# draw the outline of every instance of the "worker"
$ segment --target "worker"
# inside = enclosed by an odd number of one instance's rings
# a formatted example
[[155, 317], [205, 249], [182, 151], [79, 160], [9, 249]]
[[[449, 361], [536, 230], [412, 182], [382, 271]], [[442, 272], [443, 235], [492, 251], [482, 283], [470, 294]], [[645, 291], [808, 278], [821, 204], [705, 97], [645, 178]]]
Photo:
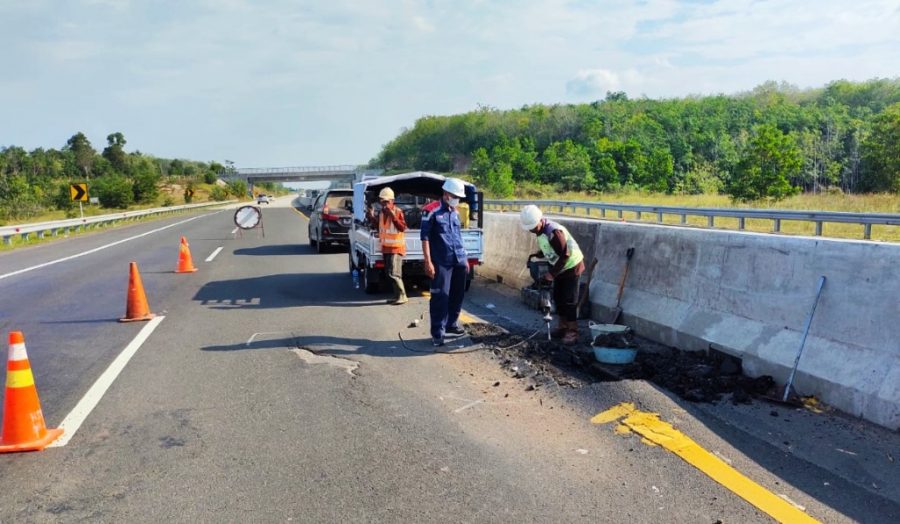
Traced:
[[432, 279], [430, 305], [431, 332], [432, 342], [435, 347], [444, 345], [445, 338], [455, 338], [465, 334], [464, 329], [459, 325], [459, 321], [468, 270], [467, 254], [463, 244], [460, 218], [457, 210], [461, 200], [465, 198], [465, 186], [463, 181], [455, 178], [447, 178], [442, 186], [443, 195], [438, 204], [426, 206], [421, 225], [421, 236], [426, 275]]
[[534, 205], [527, 205], [521, 210], [520, 219], [522, 228], [536, 235], [539, 251], [530, 255], [528, 259], [537, 258], [546, 259], [550, 265], [549, 271], [541, 277], [553, 283], [553, 297], [559, 319], [558, 326], [551, 334], [557, 338], [561, 338], [565, 345], [574, 345], [578, 340], [577, 303], [579, 277], [585, 268], [582, 252], [573, 236], [562, 225], [544, 218], [540, 209]]
[[403, 211], [395, 205], [395, 196], [393, 190], [389, 187], [385, 187], [380, 191], [378, 197], [382, 208], [377, 219], [371, 207], [367, 209], [367, 214], [372, 225], [378, 228], [386, 274], [391, 280], [394, 292], [394, 299], [387, 300], [389, 304], [400, 305], [408, 302], [402, 275], [403, 258], [406, 252], [405, 232], [407, 228]]

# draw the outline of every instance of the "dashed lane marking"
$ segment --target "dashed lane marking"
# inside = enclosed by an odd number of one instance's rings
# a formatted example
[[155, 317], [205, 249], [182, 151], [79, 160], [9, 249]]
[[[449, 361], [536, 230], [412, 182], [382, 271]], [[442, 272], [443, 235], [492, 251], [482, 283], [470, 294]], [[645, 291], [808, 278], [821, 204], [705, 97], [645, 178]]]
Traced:
[[206, 262], [210, 262], [222, 251], [223, 247], [224, 246], [218, 246], [205, 260]]
[[165, 317], [159, 316], [150, 320], [141, 330], [138, 334], [123, 350], [96, 381], [69, 414], [64, 418], [59, 427], [64, 430], [63, 435], [48, 447], [61, 447], [66, 445], [75, 434], [87, 417], [96, 406], [132, 357], [152, 333]]
[[0, 280], [38, 269], [53, 265], [88, 255], [133, 240], [144, 237], [157, 232], [172, 228], [208, 215], [200, 215], [143, 233], [107, 244], [79, 253], [66, 257], [54, 260], [33, 266], [8, 273], [0, 274]]
[[666, 422], [659, 419], [659, 415], [655, 413], [643, 412], [636, 409], [633, 403], [622, 403], [596, 415], [590, 421], [595, 424], [605, 424], [621, 419], [620, 424], [614, 429], [617, 434], [637, 433], [645, 444], [662, 447], [675, 454], [717, 482], [779, 522], [802, 523], [817, 523], [818, 521], [805, 513], [794, 504], [773, 493], [736, 470]]
[[237, 227], [235, 227], [231, 232], [232, 236], [233, 235], [237, 233], [239, 228]]

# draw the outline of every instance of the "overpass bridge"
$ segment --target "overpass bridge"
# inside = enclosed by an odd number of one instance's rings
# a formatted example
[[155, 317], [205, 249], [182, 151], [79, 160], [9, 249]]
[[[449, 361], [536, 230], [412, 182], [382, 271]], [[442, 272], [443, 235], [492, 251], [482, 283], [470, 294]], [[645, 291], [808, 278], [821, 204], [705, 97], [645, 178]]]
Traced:
[[384, 171], [380, 169], [367, 169], [363, 166], [351, 165], [334, 165], [329, 166], [276, 167], [264, 168], [249, 168], [227, 169], [219, 173], [220, 177], [227, 180], [244, 179], [250, 186], [259, 182], [318, 182], [323, 181], [335, 183], [346, 183], [351, 184], [357, 180], [361, 180], [364, 175], [379, 175]]

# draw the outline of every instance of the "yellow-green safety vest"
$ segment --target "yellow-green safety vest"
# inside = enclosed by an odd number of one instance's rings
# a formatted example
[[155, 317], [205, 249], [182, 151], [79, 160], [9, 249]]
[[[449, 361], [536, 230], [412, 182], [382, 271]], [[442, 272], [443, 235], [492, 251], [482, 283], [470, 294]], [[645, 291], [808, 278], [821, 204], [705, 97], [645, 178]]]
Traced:
[[574, 238], [565, 227], [560, 224], [547, 220], [542, 232], [537, 238], [538, 245], [546, 260], [550, 263], [551, 267], [555, 265], [559, 259], [559, 256], [550, 244], [550, 237], [556, 229], [562, 230], [566, 241], [567, 249], [570, 255], [563, 269], [563, 272], [573, 268], [583, 261], [583, 254]]

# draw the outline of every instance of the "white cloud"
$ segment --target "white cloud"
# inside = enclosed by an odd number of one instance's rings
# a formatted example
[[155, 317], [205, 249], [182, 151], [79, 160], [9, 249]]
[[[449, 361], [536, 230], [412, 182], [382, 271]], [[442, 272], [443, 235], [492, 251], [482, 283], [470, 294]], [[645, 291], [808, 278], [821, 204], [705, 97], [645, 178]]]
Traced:
[[618, 91], [624, 89], [634, 90], [639, 89], [643, 78], [636, 70], [629, 69], [620, 74], [606, 69], [583, 69], [578, 71], [574, 77], [565, 84], [569, 93], [578, 97], [592, 97], [601, 96], [610, 91]]

